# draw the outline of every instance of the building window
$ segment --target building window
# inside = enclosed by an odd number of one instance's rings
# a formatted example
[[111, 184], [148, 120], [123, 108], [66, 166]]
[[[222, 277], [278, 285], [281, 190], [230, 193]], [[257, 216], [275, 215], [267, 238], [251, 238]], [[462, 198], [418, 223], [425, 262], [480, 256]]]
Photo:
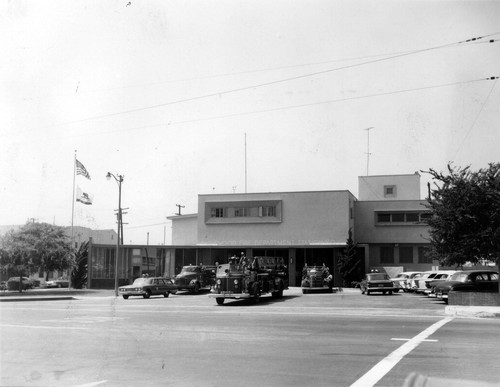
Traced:
[[211, 211], [211, 217], [219, 218], [223, 218], [224, 216], [224, 208], [212, 208]]
[[429, 217], [430, 213], [426, 212], [422, 213], [418, 212], [376, 212], [376, 219], [377, 223], [381, 223], [390, 224], [394, 223], [401, 224], [405, 223], [410, 224], [423, 223], [425, 219]]
[[384, 186], [384, 197], [396, 197], [396, 187], [395, 185], [392, 185], [388, 186]]
[[399, 247], [399, 263], [413, 263], [413, 247], [409, 246]]
[[380, 263], [393, 264], [394, 262], [394, 250], [392, 246], [381, 246], [380, 249]]
[[248, 213], [249, 213], [249, 209], [247, 208], [235, 208], [234, 215], [236, 217], [245, 217], [249, 216]]
[[262, 216], [265, 217], [275, 217], [276, 215], [276, 207], [274, 206], [263, 206], [262, 209]]
[[428, 264], [428, 263], [432, 264], [432, 258], [428, 256], [429, 247], [419, 247], [418, 250], [418, 263], [423, 263]]

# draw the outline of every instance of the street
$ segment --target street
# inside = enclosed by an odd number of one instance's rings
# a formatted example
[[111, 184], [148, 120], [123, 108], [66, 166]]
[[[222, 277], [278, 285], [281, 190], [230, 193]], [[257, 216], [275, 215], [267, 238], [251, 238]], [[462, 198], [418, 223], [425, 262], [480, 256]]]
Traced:
[[413, 294], [405, 294], [364, 296], [354, 289], [334, 294], [312, 294], [302, 295], [299, 288], [292, 288], [279, 300], [264, 296], [258, 304], [246, 301], [228, 301], [220, 307], [204, 293], [196, 295], [185, 293], [163, 297], [121, 299], [113, 296], [80, 297], [74, 300], [9, 302], [0, 304], [1, 360], [1, 386], [250, 386], [402, 386], [407, 376], [413, 372], [432, 377], [497, 382], [500, 371], [499, 335], [500, 319], [457, 319], [444, 314], [444, 303]]

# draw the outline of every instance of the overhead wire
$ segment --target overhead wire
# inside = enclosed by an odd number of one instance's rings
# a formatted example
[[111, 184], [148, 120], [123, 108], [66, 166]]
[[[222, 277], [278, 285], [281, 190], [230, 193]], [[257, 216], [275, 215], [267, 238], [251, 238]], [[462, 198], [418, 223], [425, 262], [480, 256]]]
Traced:
[[[51, 125], [48, 127], [68, 125], [127, 114], [154, 109], [171, 105], [189, 102], [202, 99], [253, 89], [264, 87], [306, 78], [329, 73], [386, 61], [407, 56], [459, 45], [466, 43], [474, 42], [487, 37], [500, 34], [496, 33], [457, 42], [410, 51], [383, 58], [375, 59], [358, 63], [314, 72], [285, 78], [253, 85], [240, 87], [201, 95], [143, 107], [131, 109], [113, 113], [109, 113], [85, 118], [66, 122], [58, 124]], [[497, 42], [498, 40], [491, 39], [489, 43]]]
[[499, 77], [498, 76], [496, 77], [492, 77], [488, 79], [491, 80], [495, 80], [495, 81], [490, 89], [490, 90], [484, 101], [481, 105], [481, 107], [478, 112], [473, 122], [472, 122], [470, 127], [465, 135], [455, 153], [454, 158], [456, 158], [462, 147], [467, 138], [472, 131], [475, 127], [477, 122], [485, 107], [492, 93], [498, 82]]

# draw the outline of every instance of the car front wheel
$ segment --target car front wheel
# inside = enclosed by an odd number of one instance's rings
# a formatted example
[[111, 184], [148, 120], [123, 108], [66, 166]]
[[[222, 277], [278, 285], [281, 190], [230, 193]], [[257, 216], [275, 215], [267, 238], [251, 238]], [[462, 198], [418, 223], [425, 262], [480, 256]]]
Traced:
[[225, 299], [223, 298], [216, 298], [216, 301], [218, 305], [222, 305], [223, 304]]
[[128, 295], [123, 295], [123, 299], [127, 300], [129, 297]]
[[143, 296], [144, 297], [142, 298], [149, 299], [151, 295], [151, 291], [149, 289]]
[[169, 292], [165, 292], [167, 293], [164, 293], [164, 297], [167, 298], [168, 298], [170, 293]]

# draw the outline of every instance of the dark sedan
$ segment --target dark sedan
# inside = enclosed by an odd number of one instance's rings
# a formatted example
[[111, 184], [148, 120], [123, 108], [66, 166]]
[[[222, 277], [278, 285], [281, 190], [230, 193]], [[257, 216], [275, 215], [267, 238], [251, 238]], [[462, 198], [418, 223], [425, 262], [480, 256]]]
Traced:
[[384, 294], [392, 294], [395, 289], [394, 284], [388, 275], [383, 273], [371, 273], [365, 275], [364, 279], [361, 281], [360, 285], [361, 293], [369, 295], [374, 292], [380, 292]]
[[444, 281], [437, 285], [434, 290], [437, 298], [442, 299], [446, 304], [448, 301], [448, 296], [450, 291], [484, 292], [498, 292], [499, 276], [498, 272], [490, 270], [473, 270], [469, 271], [458, 272], [452, 275], [448, 281]]
[[171, 279], [167, 278], [159, 277], [142, 277], [136, 279], [133, 284], [119, 287], [118, 292], [124, 299], [128, 299], [130, 295], [131, 296], [141, 296], [144, 298], [150, 298], [151, 295], [162, 295], [166, 297], [177, 292], [177, 288], [174, 284]]

